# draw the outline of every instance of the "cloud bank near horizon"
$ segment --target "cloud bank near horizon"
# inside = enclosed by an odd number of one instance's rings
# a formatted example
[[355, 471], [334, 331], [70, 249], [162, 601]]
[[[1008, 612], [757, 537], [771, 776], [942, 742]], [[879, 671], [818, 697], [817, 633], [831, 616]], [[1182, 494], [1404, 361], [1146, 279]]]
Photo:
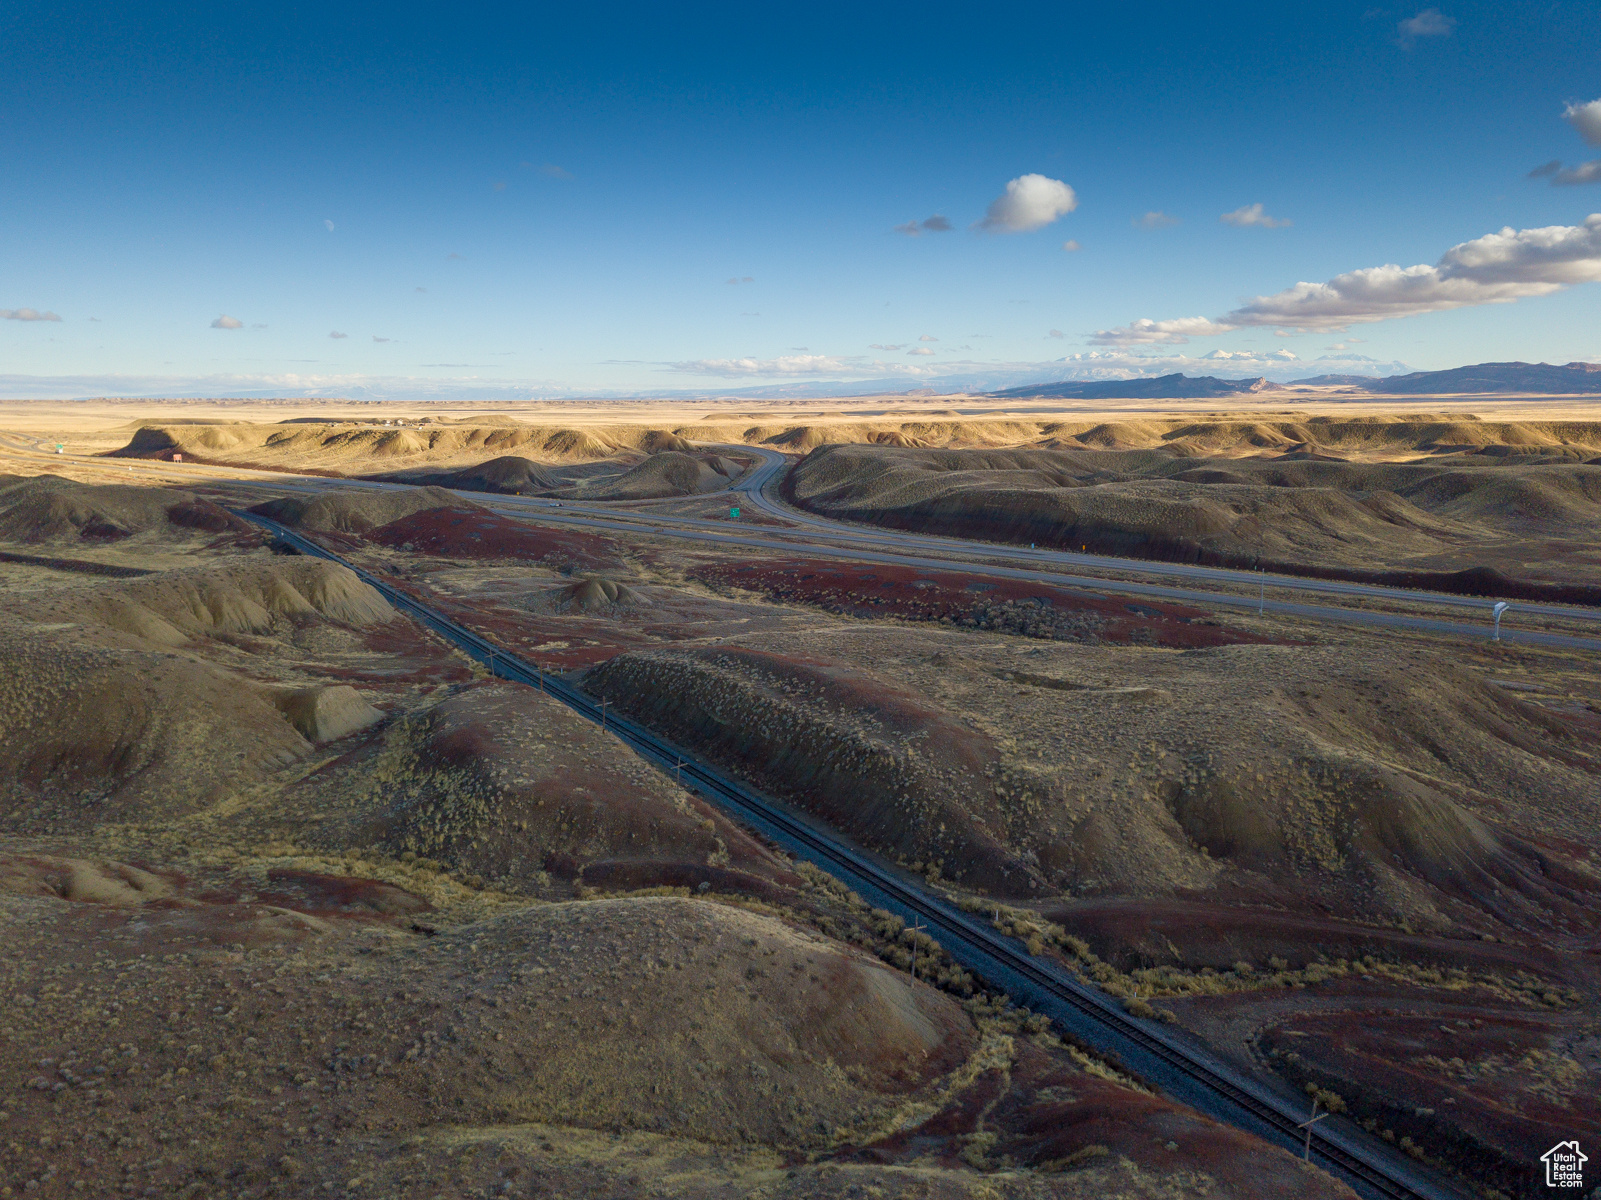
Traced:
[[[0, 399], [163, 398], [341, 398], [416, 402], [433, 399], [488, 401], [648, 398], [741, 393], [755, 389], [792, 386], [804, 394], [821, 396], [930, 387], [949, 392], [982, 391], [1060, 381], [1129, 379], [1179, 373], [1234, 378], [1264, 376], [1281, 382], [1323, 374], [1393, 375], [1412, 371], [1411, 365], [1343, 352], [1305, 361], [1287, 350], [1270, 352], [1215, 350], [1203, 355], [1141, 353], [1122, 349], [1089, 350], [1046, 361], [985, 362], [965, 360], [935, 364], [815, 355], [659, 364], [664, 373], [681, 381], [657, 389], [584, 387], [543, 380], [506, 380], [477, 377], [420, 377], [322, 373], [290, 374], [221, 374], [208, 376], [87, 374], [52, 376], [0, 374]], [[724, 381], [721, 387], [693, 383], [695, 377]]]
[[1143, 318], [1124, 326], [1098, 330], [1088, 336], [1090, 344], [1105, 346], [1184, 344], [1192, 337], [1220, 335], [1251, 327], [1274, 327], [1310, 332], [1337, 332], [1356, 324], [1547, 295], [1581, 283], [1601, 281], [1601, 212], [1588, 216], [1582, 225], [1515, 230], [1509, 227], [1450, 248], [1435, 264], [1406, 267], [1393, 264], [1347, 272], [1322, 283], [1302, 282], [1275, 294], [1260, 296], [1219, 318], [1189, 317], [1157, 321]]

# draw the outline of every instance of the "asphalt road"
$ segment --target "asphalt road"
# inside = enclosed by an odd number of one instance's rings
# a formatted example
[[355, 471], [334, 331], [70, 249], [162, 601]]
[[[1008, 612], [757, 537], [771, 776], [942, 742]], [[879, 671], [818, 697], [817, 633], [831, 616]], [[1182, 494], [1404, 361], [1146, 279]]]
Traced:
[[[472, 492], [457, 493], [498, 513], [618, 536], [632, 533], [759, 552], [946, 571], [966, 570], [1036, 583], [1210, 607], [1225, 607], [1319, 622], [1484, 640], [1491, 634], [1490, 600], [1442, 593], [1048, 550], [882, 529], [827, 519], [785, 505], [773, 495], [787, 460], [783, 454], [762, 447], [708, 446], [763, 460], [723, 494], [739, 503], [801, 527], [795, 530], [739, 526], [735, 522], [636, 511], [617, 503], [559, 501]], [[188, 463], [178, 464], [66, 455], [78, 463], [165, 479], [195, 478], [262, 485], [282, 493], [342, 487], [381, 490], [404, 485]], [[1507, 643], [1579, 650], [1601, 650], [1601, 638], [1516, 627], [1521, 614], [1580, 621], [1601, 621], [1601, 609], [1513, 601], [1502, 621], [1502, 637]], [[1469, 621], [1347, 606], [1320, 605], [1265, 596], [1266, 589], [1457, 609], [1481, 614]], [[1259, 590], [1257, 596], [1102, 576], [1105, 570]], [[0, 433], [0, 445], [49, 460], [38, 439]], [[1018, 563], [1014, 566], [989, 565], [996, 559]], [[981, 565], [963, 561], [977, 557], [989, 560]]]

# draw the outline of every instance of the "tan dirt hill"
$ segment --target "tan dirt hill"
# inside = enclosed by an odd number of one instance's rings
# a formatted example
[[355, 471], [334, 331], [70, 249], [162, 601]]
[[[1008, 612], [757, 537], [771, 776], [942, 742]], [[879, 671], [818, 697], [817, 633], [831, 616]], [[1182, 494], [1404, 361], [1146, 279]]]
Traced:
[[[1361, 914], [1366, 921], [1475, 931], [1540, 922], [1594, 922], [1601, 913], [1601, 875], [1557, 846], [1601, 818], [1595, 799], [1601, 765], [1585, 729], [1460, 672], [1436, 655], [1392, 657], [1331, 648], [1243, 645], [1179, 652], [1046, 644], [1022, 661], [949, 633], [902, 631], [886, 635], [751, 639], [753, 647], [630, 652], [591, 671], [585, 686], [656, 727], [817, 811], [870, 846], [970, 887], [1023, 895], [1250, 897], [1298, 911]], [[958, 713], [984, 714], [965, 728]]]
[[[452, 1192], [731, 1199], [740, 1195], [844, 1198], [886, 1188], [953, 1200], [1088, 1200], [1112, 1187], [1137, 1200], [1165, 1200], [1202, 1182], [1214, 1196], [1289, 1194], [1330, 1200], [1350, 1194], [1286, 1154], [1075, 1067], [1065, 1054], [993, 1025], [981, 1031], [956, 1003], [848, 947], [763, 914], [674, 897], [470, 908], [431, 938], [415, 931], [429, 905], [398, 887], [310, 860], [285, 860], [247, 894], [221, 876], [204, 899], [179, 894], [182, 883], [113, 862], [32, 857], [0, 867], [10, 951], [0, 969], [8, 993], [22, 998], [3, 1036], [30, 1052], [0, 1061], [12, 1139], [0, 1152], [9, 1176], [47, 1197], [75, 1193], [74, 1183], [111, 1176], [158, 1195], [207, 1194], [217, 1182], [291, 1197], [349, 1188], [409, 1200]], [[1002, 1080], [1011, 1098], [981, 1135], [968, 1116]], [[91, 878], [105, 902], [60, 894]], [[914, 1165], [901, 1138], [927, 1124]], [[1017, 1156], [999, 1172], [984, 1152]], [[875, 1144], [864, 1162], [851, 1149], [862, 1140]]]
[[728, 480], [712, 466], [696, 457], [676, 451], [663, 451], [653, 454], [615, 479], [599, 479], [562, 494], [588, 500], [639, 500], [703, 494], [726, 487]]
[[187, 491], [136, 486], [86, 484], [47, 474], [32, 477], [0, 476], [0, 539], [23, 543], [117, 542], [135, 537], [141, 541], [176, 541], [215, 540], [220, 534], [249, 532], [249, 526], [213, 503]]
[[253, 645], [252, 637], [340, 627], [369, 628], [392, 621], [394, 613], [383, 599], [342, 566], [315, 561], [267, 560], [167, 572], [140, 579], [7, 595], [0, 604], [4, 739], [9, 751], [2, 774], [6, 826], [34, 830], [179, 815], [308, 754], [312, 744], [372, 724], [377, 712], [347, 688], [287, 688], [254, 679], [186, 652], [219, 639], [224, 646]]
[[[1490, 567], [1517, 578], [1601, 582], [1596, 529], [1601, 527], [1601, 466], [1585, 464], [1559, 446], [1539, 455], [1452, 454], [1422, 462], [1349, 462], [1295, 452], [1263, 457], [1206, 459], [1179, 453], [1172, 446], [1137, 450], [920, 450], [832, 445], [808, 455], [785, 483], [799, 505], [829, 516], [907, 528], [1148, 558], [1294, 570], [1404, 571], [1441, 573]], [[1552, 540], [1571, 543], [1555, 559], [1541, 553]]]
[[287, 525], [305, 530], [361, 534], [420, 512], [443, 509], [477, 512], [484, 510], [474, 502], [455, 495], [439, 487], [419, 487], [405, 490], [377, 490], [370, 492], [333, 491], [317, 493], [310, 497], [291, 496], [257, 505], [250, 510]]

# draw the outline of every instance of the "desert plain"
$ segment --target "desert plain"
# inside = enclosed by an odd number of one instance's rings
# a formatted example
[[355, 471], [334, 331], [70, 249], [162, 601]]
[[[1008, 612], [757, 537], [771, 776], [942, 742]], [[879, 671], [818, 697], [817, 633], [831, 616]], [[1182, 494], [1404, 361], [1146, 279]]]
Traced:
[[[339, 565], [288, 553], [242, 512], [271, 517], [868, 849], [1145, 1016], [1353, 1121], [1471, 1196], [1529, 1195], [1531, 1162], [1558, 1137], [1600, 1137], [1601, 695], [1601, 417], [1573, 396], [1384, 396], [1328, 385], [1189, 400], [939, 396], [499, 405], [232, 401], [0, 402], [0, 961], [0, 1196], [1349, 1197], [1346, 1186], [1279, 1147], [1199, 1115], [963, 969], [936, 942], [762, 839], [548, 695], [492, 676]], [[1292, 598], [1303, 581], [1384, 589], [1318, 599], [1334, 616], [1252, 608], [1241, 596]], [[1477, 633], [1341, 621], [1339, 608], [1460, 621], [1470, 602]], [[1116, 590], [1194, 567], [1185, 599]], [[1488, 637], [1495, 600], [1512, 602], [1503, 640]], [[1026, 545], [1049, 580], [1011, 570]]]

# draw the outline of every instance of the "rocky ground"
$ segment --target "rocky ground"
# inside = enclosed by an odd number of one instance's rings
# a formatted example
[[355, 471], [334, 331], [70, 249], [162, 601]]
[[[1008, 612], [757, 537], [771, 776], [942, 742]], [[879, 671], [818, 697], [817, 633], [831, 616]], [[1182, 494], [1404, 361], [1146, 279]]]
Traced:
[[[1160, 1098], [984, 988], [929, 940], [759, 841], [537, 690], [491, 680], [338, 566], [272, 554], [251, 530], [184, 524], [194, 496], [0, 482], [0, 519], [24, 522], [41, 489], [73, 493], [58, 523], [11, 541], [0, 600], [0, 847], [5, 1013], [0, 1018], [0, 1196], [791, 1196], [992, 1197], [1349, 1195], [1294, 1157]], [[346, 512], [319, 535], [556, 670], [664, 647], [707, 648], [737, 632], [781, 638], [857, 628], [851, 619], [719, 592], [658, 551], [520, 526], [455, 503], [375, 520]]]

